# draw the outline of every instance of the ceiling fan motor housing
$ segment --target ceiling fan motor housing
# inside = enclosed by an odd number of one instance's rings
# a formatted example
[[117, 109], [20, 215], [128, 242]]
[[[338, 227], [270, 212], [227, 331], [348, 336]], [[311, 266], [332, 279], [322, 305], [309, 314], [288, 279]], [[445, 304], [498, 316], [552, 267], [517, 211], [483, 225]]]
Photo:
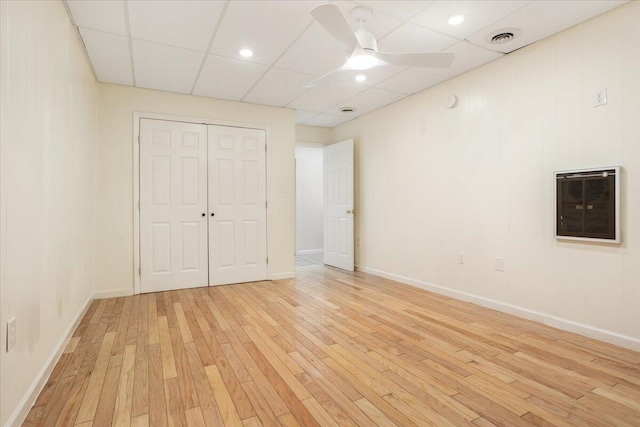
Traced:
[[368, 50], [377, 51], [377, 42], [375, 38], [372, 34], [361, 27], [356, 32], [355, 30], [355, 35], [360, 45], [364, 50]]

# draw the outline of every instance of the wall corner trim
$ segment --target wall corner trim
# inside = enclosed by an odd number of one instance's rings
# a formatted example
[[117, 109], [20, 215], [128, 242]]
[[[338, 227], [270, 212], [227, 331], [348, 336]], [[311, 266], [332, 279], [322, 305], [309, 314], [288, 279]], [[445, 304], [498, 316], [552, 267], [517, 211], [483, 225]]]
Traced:
[[91, 295], [85, 303], [72, 322], [66, 330], [52, 353], [46, 361], [18, 405], [5, 423], [5, 427], [17, 427], [21, 426], [46, 383], [54, 368], [59, 360], [72, 336], [87, 312], [94, 299], [94, 295]]
[[526, 319], [538, 322], [556, 328], [640, 352], [640, 339], [562, 318], [546, 313], [521, 307], [507, 303], [441, 286], [383, 271], [363, 266], [356, 266], [356, 270], [426, 290], [432, 292], [475, 304]]

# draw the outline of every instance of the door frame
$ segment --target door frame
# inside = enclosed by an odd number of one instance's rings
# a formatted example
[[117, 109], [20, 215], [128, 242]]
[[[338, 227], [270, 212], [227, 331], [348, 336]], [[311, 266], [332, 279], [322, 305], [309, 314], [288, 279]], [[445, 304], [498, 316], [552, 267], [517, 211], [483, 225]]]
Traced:
[[[133, 197], [132, 204], [133, 226], [133, 251], [134, 255], [133, 263], [134, 295], [141, 294], [140, 255], [140, 211], [139, 207], [140, 199], [140, 147], [139, 140], [141, 119], [148, 119], [190, 123], [255, 129], [265, 131], [265, 143], [268, 148], [270, 137], [270, 126], [268, 125], [242, 122], [238, 122], [208, 118], [199, 118], [167, 114], [144, 112], [133, 112], [133, 121], [132, 147], [133, 155]], [[265, 155], [265, 188], [267, 200], [269, 200], [269, 183], [268, 179], [269, 163], [268, 149]], [[270, 211], [267, 206], [266, 216], [267, 258], [269, 253], [269, 221]], [[270, 264], [267, 264], [267, 279], [271, 280], [272, 273]]]

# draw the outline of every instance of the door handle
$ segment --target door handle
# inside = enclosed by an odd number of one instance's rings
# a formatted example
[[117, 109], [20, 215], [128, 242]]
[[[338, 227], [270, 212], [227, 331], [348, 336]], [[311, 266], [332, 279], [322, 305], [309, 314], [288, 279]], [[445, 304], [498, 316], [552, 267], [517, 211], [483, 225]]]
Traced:
[[216, 214], [212, 212], [211, 215], [212, 217]]
[[206, 213], [202, 213], [202, 217], [205, 217], [206, 215]]

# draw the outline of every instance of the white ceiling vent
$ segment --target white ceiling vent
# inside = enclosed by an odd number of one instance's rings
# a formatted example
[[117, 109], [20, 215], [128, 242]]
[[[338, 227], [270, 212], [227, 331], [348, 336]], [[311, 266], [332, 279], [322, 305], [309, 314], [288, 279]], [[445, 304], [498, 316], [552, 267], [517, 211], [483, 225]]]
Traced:
[[505, 28], [493, 32], [486, 36], [486, 41], [492, 44], [502, 44], [510, 42], [516, 38], [521, 34], [521, 30], [514, 28]]

